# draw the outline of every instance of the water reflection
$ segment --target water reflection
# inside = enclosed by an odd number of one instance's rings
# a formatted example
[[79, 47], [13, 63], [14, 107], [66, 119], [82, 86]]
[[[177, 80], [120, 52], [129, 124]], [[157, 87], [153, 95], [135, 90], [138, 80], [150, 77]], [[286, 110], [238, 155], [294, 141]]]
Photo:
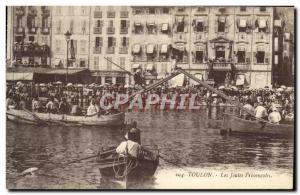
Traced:
[[[255, 135], [256, 136], [223, 136], [219, 134], [219, 130], [210, 128], [209, 121], [214, 121], [211, 123], [219, 123], [211, 119], [221, 119], [223, 111], [229, 108], [219, 108], [215, 107], [214, 109], [203, 109], [202, 111], [188, 112], [184, 111], [178, 112], [132, 112], [127, 115], [127, 121], [136, 120], [142, 130], [142, 144], [147, 145], [158, 145], [160, 149], [160, 153], [173, 162], [183, 166], [192, 167], [212, 167], [217, 168], [226, 165], [238, 168], [243, 166], [267, 169], [275, 169], [280, 168], [288, 171], [292, 168], [293, 162], [293, 141], [288, 139]], [[97, 164], [93, 159], [79, 163], [76, 163], [63, 169], [57, 169], [36, 177], [29, 177], [15, 181], [17, 174], [30, 167], [40, 167], [58, 164], [93, 154], [103, 147], [118, 145], [123, 138], [123, 130], [95, 127], [43, 127], [19, 124], [7, 122], [7, 175], [9, 188], [87, 188], [91, 189], [103, 187], [99, 185], [100, 176]], [[156, 175], [153, 179], [134, 184], [132, 188], [155, 188], [160, 185], [156, 181], [161, 179], [159, 172], [163, 170], [167, 170], [173, 166], [161, 160]], [[234, 112], [239, 112], [230, 108], [229, 111]], [[116, 186], [109, 186], [113, 188]]]

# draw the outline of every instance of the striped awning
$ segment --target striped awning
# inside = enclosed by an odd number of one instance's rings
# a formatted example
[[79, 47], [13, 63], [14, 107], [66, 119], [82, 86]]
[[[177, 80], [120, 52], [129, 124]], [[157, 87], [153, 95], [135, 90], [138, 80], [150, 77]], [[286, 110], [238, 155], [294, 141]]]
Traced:
[[10, 73], [6, 73], [6, 80], [9, 81], [32, 81], [33, 79], [33, 72], [28, 72], [20, 73], [8, 72]]
[[154, 50], [154, 45], [153, 44], [149, 44], [148, 46], [147, 44], [147, 52], [148, 54], [152, 54]]
[[168, 51], [168, 45], [166, 44], [162, 44], [161, 49], [161, 53], [167, 53]]
[[168, 29], [168, 25], [169, 24], [165, 23], [163, 24], [162, 25], [162, 31], [167, 31]]
[[139, 44], [135, 44], [133, 48], [133, 53], [137, 54], [138, 52], [139, 54], [140, 50], [141, 46]]

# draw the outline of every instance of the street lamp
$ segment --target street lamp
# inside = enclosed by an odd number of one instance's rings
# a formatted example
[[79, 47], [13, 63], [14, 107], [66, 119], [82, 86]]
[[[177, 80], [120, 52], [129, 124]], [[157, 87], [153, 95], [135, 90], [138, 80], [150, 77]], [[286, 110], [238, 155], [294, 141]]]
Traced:
[[65, 34], [67, 45], [67, 54], [66, 69], [66, 83], [68, 83], [68, 72], [69, 60], [68, 55], [69, 45], [69, 41], [70, 43], [72, 32], [71, 34], [68, 30]]

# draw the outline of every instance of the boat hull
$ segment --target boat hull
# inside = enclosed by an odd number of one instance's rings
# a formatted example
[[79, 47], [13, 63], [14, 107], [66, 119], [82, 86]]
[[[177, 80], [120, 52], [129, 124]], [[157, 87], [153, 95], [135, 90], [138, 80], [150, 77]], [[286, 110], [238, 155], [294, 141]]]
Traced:
[[286, 124], [272, 124], [268, 122], [263, 122], [255, 120], [246, 120], [230, 114], [224, 114], [223, 127], [227, 132], [232, 133], [239, 132], [237, 133], [256, 134], [262, 134], [283, 135], [291, 137], [295, 136], [294, 135], [294, 125]]
[[94, 116], [91, 117], [79, 116], [64, 115], [45, 113], [31, 113], [21, 110], [20, 110], [11, 109], [6, 112], [7, 119], [15, 122], [31, 124], [53, 125], [74, 126], [122, 126], [124, 123], [125, 117], [125, 113], [120, 113], [108, 115]]

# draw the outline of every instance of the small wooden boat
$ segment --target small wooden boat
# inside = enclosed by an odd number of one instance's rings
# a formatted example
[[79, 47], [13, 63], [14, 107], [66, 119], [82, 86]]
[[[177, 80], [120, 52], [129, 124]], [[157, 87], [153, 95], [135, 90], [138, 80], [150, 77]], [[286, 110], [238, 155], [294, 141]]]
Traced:
[[261, 134], [278, 135], [282, 135], [290, 137], [294, 137], [294, 125], [290, 124], [273, 124], [269, 122], [260, 121], [256, 120], [247, 120], [240, 118], [235, 115], [224, 113], [223, 126], [223, 132], [234, 133], [256, 134]]
[[33, 113], [28, 111], [22, 110], [10, 109], [6, 111], [6, 113], [7, 119], [12, 121], [31, 124], [52, 125], [76, 126], [109, 126], [107, 127], [116, 126], [122, 126], [124, 123], [125, 118], [125, 114], [126, 113], [122, 112], [116, 114], [88, 116], [89, 117], [83, 116], [76, 116], [56, 114], [46, 113]]
[[105, 157], [101, 156], [98, 160], [99, 164], [99, 169], [102, 181], [118, 182], [122, 182], [122, 186], [126, 188], [132, 183], [144, 179], [148, 179], [154, 175], [158, 166], [159, 162], [159, 155], [157, 149], [155, 153], [144, 147], [141, 147], [139, 156], [138, 158], [134, 158], [127, 156], [121, 156], [115, 153]]

